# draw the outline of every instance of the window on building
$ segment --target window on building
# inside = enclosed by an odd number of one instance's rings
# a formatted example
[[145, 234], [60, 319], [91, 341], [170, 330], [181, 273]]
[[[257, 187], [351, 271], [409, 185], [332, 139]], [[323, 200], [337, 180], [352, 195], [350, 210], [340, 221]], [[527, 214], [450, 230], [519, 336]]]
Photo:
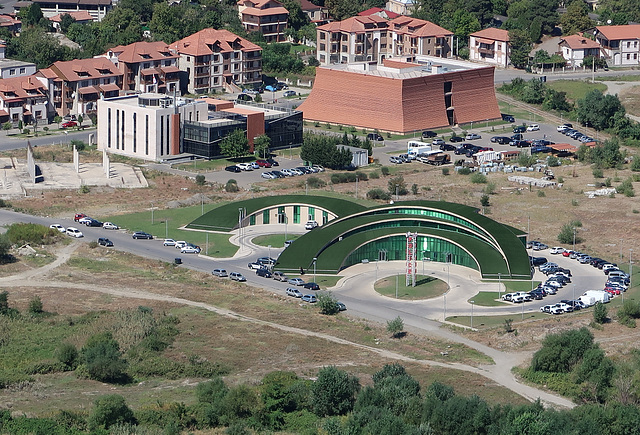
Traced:
[[166, 154], [169, 155], [170, 153], [170, 116], [167, 116], [166, 119]]
[[326, 49], [326, 47], [324, 43], [320, 43], [320, 51], [325, 51]]
[[164, 121], [164, 116], [160, 116], [160, 140], [159, 144], [160, 152], [161, 157], [163, 154], [164, 134], [164, 127], [163, 129]]
[[626, 59], [629, 60], [630, 60], [630, 55], [628, 52], [626, 55]]
[[15, 75], [15, 69], [10, 69], [9, 71], [9, 75]]
[[320, 38], [321, 40], [325, 40], [326, 38], [326, 33], [322, 32], [320, 32]]
[[125, 149], [125, 112], [123, 109], [121, 112], [121, 118], [122, 116], [121, 123], [121, 131], [120, 129], [121, 137], [121, 142], [123, 152]]
[[221, 57], [217, 54], [213, 55], [213, 60], [215, 63], [219, 62], [220, 58]]
[[298, 205], [294, 205], [293, 215], [294, 213], [293, 220], [294, 224], [299, 224], [300, 222], [300, 206]]
[[268, 224], [270, 223], [270, 219], [269, 210], [264, 210], [262, 214], [263, 216], [263, 224]]
[[116, 149], [119, 149], [119, 143], [120, 139], [119, 135], [120, 113], [120, 111], [116, 109], [115, 117], [116, 119], [116, 127], [115, 131], [116, 141]]
[[627, 48], [630, 48], [631, 46], [631, 42], [629, 41], [627, 41]]
[[321, 54], [320, 57], [320, 62], [325, 62], [326, 60], [326, 56], [323, 54]]
[[637, 60], [637, 53], [634, 53], [634, 57], [633, 55], [634, 60]]
[[21, 69], [20, 67], [20, 74], [25, 74], [26, 70], [23, 66]]
[[308, 220], [313, 221], [311, 220], [315, 220], [315, 208], [313, 207], [308, 207]]
[[191, 61], [190, 56], [187, 56], [186, 59], [187, 62], [190, 62]]

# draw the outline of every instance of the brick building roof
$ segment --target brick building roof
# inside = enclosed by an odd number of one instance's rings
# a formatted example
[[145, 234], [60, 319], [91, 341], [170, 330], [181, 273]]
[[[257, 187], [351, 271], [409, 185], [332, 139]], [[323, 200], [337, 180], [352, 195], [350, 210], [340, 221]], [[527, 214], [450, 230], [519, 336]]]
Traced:
[[368, 16], [376, 14], [385, 15], [390, 19], [393, 19], [401, 15], [400, 14], [378, 7], [373, 7], [369, 9], [368, 9], [357, 14], [359, 16]]
[[64, 12], [56, 15], [48, 19], [54, 22], [62, 22], [62, 15], [70, 15], [77, 22], [89, 21], [93, 21], [93, 18], [87, 10], [82, 10], [80, 11]]
[[496, 41], [509, 42], [509, 35], [507, 30], [500, 29], [494, 28], [487, 28], [469, 35], [479, 38], [492, 40]]
[[640, 24], [634, 24], [632, 25], [625, 25], [603, 26], [597, 26], [596, 28], [607, 40], [613, 40], [640, 39]]
[[389, 21], [376, 15], [370, 15], [368, 16], [359, 16], [351, 17], [341, 21], [334, 21], [318, 27], [317, 29], [330, 32], [342, 32], [353, 33], [364, 32], [367, 30], [372, 30], [378, 28], [389, 28]]
[[362, 72], [349, 71], [339, 67], [323, 67], [316, 70], [316, 79], [310, 95], [299, 107], [305, 119], [315, 121], [355, 126], [360, 128], [377, 129], [382, 131], [405, 132], [448, 126], [444, 91], [444, 82], [452, 82], [452, 101], [456, 123], [465, 123], [501, 117], [495, 94], [493, 79], [494, 67], [470, 69], [439, 74], [408, 74], [403, 79], [401, 73], [394, 75], [379, 75]]
[[323, 9], [323, 7], [314, 4], [308, 0], [296, 0], [297, 3], [299, 3], [303, 12], [311, 11], [315, 11]]
[[255, 51], [261, 51], [261, 47], [243, 38], [242, 38], [227, 30], [217, 30], [212, 28], [208, 28], [202, 30], [183, 39], [171, 44], [170, 48], [181, 54], [186, 54], [196, 56], [200, 56], [214, 53], [213, 48], [216, 45], [220, 47], [220, 52], [229, 52], [233, 51], [232, 44], [236, 42], [241, 45], [241, 52]]
[[116, 46], [109, 50], [115, 54], [120, 62], [131, 63], [138, 63], [146, 61], [162, 60], [167, 59], [178, 58], [178, 55], [171, 52], [168, 45], [161, 41], [156, 42], [137, 42], [124, 46]]
[[35, 96], [46, 97], [46, 88], [42, 82], [32, 75], [33, 76], [24, 76], [0, 79], [0, 97], [5, 101], [17, 101], [22, 99], [31, 98]]
[[599, 49], [600, 45], [599, 43], [590, 39], [577, 34], [560, 38], [560, 44], [564, 43], [573, 50], [588, 49]]
[[112, 62], [105, 58], [101, 57], [100, 58], [78, 59], [67, 61], [59, 61], [54, 63], [49, 69], [60, 79], [71, 82], [118, 76], [122, 76], [122, 74]]
[[429, 21], [412, 18], [400, 15], [389, 22], [391, 28], [397, 33], [409, 34], [414, 36], [425, 37], [431, 36], [433, 37], [452, 36], [454, 33]]

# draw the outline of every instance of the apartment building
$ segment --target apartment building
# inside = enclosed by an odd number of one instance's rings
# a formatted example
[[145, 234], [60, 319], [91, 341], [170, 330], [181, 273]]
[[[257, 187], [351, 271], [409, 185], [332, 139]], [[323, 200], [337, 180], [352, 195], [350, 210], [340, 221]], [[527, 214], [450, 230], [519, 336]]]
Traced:
[[381, 63], [385, 59], [399, 57], [403, 59], [410, 59], [414, 56], [419, 55], [449, 58], [452, 54], [451, 50], [453, 33], [428, 21], [402, 16], [398, 16], [391, 20], [375, 14], [364, 16], [355, 16], [342, 21], [329, 23], [317, 28], [317, 58], [321, 65], [370, 61]]
[[187, 37], [172, 44], [170, 48], [178, 57], [178, 66], [180, 70], [186, 72], [187, 80], [182, 91], [194, 94], [201, 94], [223, 89], [237, 92], [238, 86], [253, 85], [262, 81], [262, 52], [261, 47], [226, 30], [219, 30], [208, 28]]
[[276, 0], [239, 0], [237, 3], [240, 19], [245, 29], [250, 32], [260, 32], [264, 37], [267, 42], [283, 42], [286, 38], [284, 34], [287, 24], [289, 12], [281, 3]]
[[15, 3], [14, 8], [17, 14], [21, 8], [29, 6], [34, 3], [39, 5], [45, 18], [50, 18], [62, 13], [67, 13], [85, 11], [89, 13], [95, 21], [101, 21], [113, 7], [115, 2], [111, 0], [23, 0]]
[[640, 55], [640, 47], [639, 43], [640, 37], [640, 24], [634, 24], [630, 25], [598, 26], [583, 33], [586, 35], [594, 35], [596, 41], [600, 44], [604, 56], [612, 66], [636, 66], [640, 64], [639, 53]]
[[93, 113], [98, 109], [96, 104], [99, 99], [118, 96], [121, 89], [123, 75], [112, 62], [103, 57], [86, 59], [78, 59], [70, 61], [59, 61], [47, 68], [40, 70], [37, 74], [47, 85], [51, 101], [57, 114], [61, 116]]
[[19, 121], [26, 123], [30, 123], [34, 119], [47, 121], [49, 99], [48, 98], [46, 85], [33, 75], [29, 76], [24, 76], [0, 79], [0, 122], [3, 123], [9, 121], [16, 125]]
[[180, 79], [179, 74], [180, 70], [177, 66], [179, 55], [171, 51], [168, 45], [161, 41], [156, 42], [138, 42], [123, 46], [116, 46], [103, 55], [113, 63], [123, 75], [122, 90], [126, 91], [148, 93], [167, 93], [171, 94], [175, 91], [179, 91]]
[[498, 66], [505, 68], [509, 65], [510, 48], [509, 43], [509, 35], [507, 30], [492, 28], [487, 28], [469, 35], [469, 60], [477, 62], [481, 62]]

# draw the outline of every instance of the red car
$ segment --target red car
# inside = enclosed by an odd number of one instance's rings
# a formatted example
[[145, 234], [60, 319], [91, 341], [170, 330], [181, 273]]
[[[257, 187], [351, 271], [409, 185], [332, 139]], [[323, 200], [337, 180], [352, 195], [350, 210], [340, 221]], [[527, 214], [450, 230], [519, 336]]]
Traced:
[[611, 287], [605, 287], [604, 290], [610, 294], [613, 295], [620, 295], [621, 293], [620, 289]]
[[269, 162], [265, 160], [256, 160], [256, 164], [261, 167], [270, 168], [272, 167], [272, 164]]
[[87, 214], [80, 213], [76, 213], [74, 217], [74, 221], [77, 222], [81, 219], [87, 216], [85, 215]]
[[63, 128], [65, 128], [74, 127], [78, 125], [76, 121], [67, 121], [60, 126]]
[[566, 250], [561, 254], [565, 257], [569, 257], [571, 255], [572, 251], [568, 250]]

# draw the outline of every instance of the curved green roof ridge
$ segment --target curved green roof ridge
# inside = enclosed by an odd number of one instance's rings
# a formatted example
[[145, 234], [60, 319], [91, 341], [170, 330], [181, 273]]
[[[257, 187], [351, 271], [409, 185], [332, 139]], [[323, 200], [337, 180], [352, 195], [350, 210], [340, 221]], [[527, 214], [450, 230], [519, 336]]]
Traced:
[[230, 231], [237, 227], [239, 215], [238, 210], [240, 207], [246, 209], [246, 217], [262, 209], [270, 207], [279, 206], [287, 204], [300, 204], [313, 206], [325, 209], [334, 213], [339, 217], [345, 216], [366, 210], [366, 207], [348, 200], [344, 199], [321, 196], [307, 195], [280, 195], [278, 196], [268, 196], [232, 202], [219, 206], [191, 222], [186, 227], [192, 229], [197, 229], [215, 231]]

